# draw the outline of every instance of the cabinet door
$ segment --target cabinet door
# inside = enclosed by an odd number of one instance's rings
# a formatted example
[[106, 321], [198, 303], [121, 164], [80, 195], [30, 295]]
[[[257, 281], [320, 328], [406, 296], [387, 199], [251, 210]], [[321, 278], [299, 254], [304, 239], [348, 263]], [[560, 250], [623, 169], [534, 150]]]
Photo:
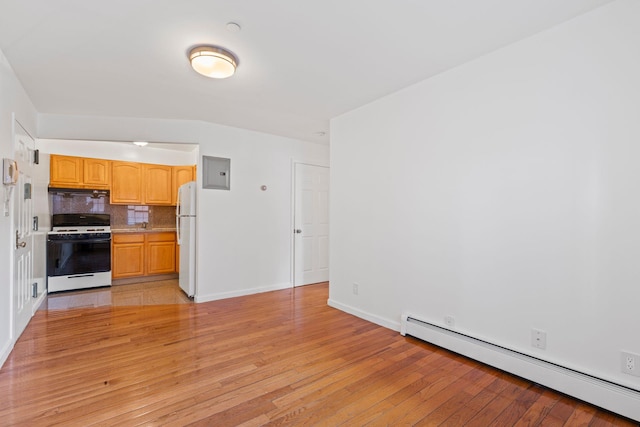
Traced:
[[146, 235], [147, 274], [160, 274], [175, 273], [175, 233], [151, 233]]
[[131, 241], [136, 240], [132, 237], [139, 237], [140, 242], [118, 243], [115, 240], [112, 246], [112, 275], [113, 279], [141, 276], [145, 274], [144, 268], [145, 252], [144, 254], [145, 246], [143, 242], [144, 236], [140, 235], [135, 236], [129, 235]]
[[111, 178], [112, 181], [110, 199], [112, 204], [142, 204], [143, 200], [142, 193], [142, 165], [138, 163], [117, 161], [113, 161], [111, 171], [112, 171]]
[[110, 189], [110, 172], [111, 164], [110, 160], [86, 158], [83, 161], [83, 179], [85, 188], [106, 189]]
[[183, 184], [194, 180], [193, 171], [193, 166], [174, 166], [172, 172], [172, 205], [177, 205], [177, 198], [178, 188]]
[[73, 188], [78, 188], [82, 187], [83, 179], [83, 158], [78, 157], [55, 155], [51, 155], [50, 160], [50, 186], [54, 187]]
[[144, 185], [145, 189], [144, 194], [144, 203], [151, 205], [172, 205], [172, 167], [170, 166], [149, 164], [143, 164], [144, 178]]

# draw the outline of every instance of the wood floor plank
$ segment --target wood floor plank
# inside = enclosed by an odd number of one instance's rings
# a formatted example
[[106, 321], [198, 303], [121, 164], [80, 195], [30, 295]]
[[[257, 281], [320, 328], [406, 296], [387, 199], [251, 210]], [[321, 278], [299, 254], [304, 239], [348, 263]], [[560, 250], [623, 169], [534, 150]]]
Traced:
[[[436, 352], [427, 355], [415, 354], [402, 361], [395, 362], [383, 371], [375, 372], [351, 385], [345, 388], [349, 393], [348, 397], [342, 400], [339, 408], [328, 417], [325, 416], [324, 421], [329, 425], [337, 425], [346, 420], [350, 420], [351, 424], [362, 423], [374, 419], [391, 408], [391, 404], [385, 404], [386, 399], [398, 390], [408, 386], [422, 379], [424, 374], [418, 371], [431, 361], [442, 356]], [[358, 420], [357, 417], [362, 415], [371, 417]]]
[[[478, 364], [469, 360], [465, 360], [465, 362], [456, 367], [451, 370], [451, 380], [447, 382], [445, 386], [441, 388], [424, 389], [414, 395], [375, 421], [375, 425], [394, 422], [397, 420], [400, 424], [411, 425], [416, 425], [422, 420], [427, 418], [431, 421], [434, 411], [448, 402], [456, 407], [471, 399], [471, 395], [465, 392], [465, 388], [469, 386], [471, 380], [475, 374], [473, 370]], [[448, 414], [442, 413], [440, 421], [448, 418]], [[437, 424], [437, 420], [432, 420]]]
[[325, 425], [329, 426], [400, 425], [485, 426], [491, 425], [592, 426], [632, 426], [629, 420], [428, 344], [327, 307], [328, 287], [327, 283], [206, 303], [129, 307], [97, 307], [38, 311], [0, 371], [0, 425], [14, 426], [185, 426]]
[[514, 423], [514, 427], [537, 426], [543, 423], [544, 420], [545, 425], [553, 423], [553, 420], [548, 420], [547, 417], [551, 410], [558, 403], [558, 397], [556, 393], [553, 393], [546, 389], [542, 388], [541, 389], [537, 399], [522, 416]]
[[464, 400], [460, 400], [457, 396], [453, 396], [446, 402], [440, 406], [417, 423], [417, 425], [441, 425], [458, 426], [462, 425], [475, 414], [475, 409], [472, 409], [472, 404], [480, 394], [490, 396], [492, 395], [483, 391], [495, 380], [490, 371], [478, 367], [465, 377], [466, 383], [464, 389]]
[[502, 411], [500, 415], [493, 420], [496, 425], [513, 425], [518, 422], [538, 398], [540, 391], [533, 383], [531, 386], [520, 392], [510, 404]]

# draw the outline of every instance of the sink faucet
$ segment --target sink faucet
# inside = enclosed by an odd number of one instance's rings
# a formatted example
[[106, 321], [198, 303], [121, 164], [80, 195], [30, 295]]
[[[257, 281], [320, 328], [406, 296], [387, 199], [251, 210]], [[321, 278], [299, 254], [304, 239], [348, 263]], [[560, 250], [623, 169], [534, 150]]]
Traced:
[[141, 225], [143, 229], [146, 229], [148, 225], [148, 222], [142, 222]]

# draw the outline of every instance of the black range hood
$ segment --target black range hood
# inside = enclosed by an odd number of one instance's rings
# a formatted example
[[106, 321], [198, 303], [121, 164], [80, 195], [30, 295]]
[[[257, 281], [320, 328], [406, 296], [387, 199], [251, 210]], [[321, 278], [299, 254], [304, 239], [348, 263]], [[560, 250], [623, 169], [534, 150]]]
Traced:
[[105, 190], [103, 189], [99, 190], [95, 189], [83, 188], [63, 188], [49, 187], [48, 190], [49, 194], [54, 195], [65, 197], [72, 197], [76, 196], [83, 197], [89, 197], [96, 198], [109, 197], [109, 190]]

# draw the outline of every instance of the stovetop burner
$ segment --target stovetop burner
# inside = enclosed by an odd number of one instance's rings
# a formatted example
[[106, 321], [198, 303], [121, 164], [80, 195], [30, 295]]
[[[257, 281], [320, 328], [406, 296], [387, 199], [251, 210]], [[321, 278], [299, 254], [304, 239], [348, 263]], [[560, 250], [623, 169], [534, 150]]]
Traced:
[[71, 234], [82, 233], [99, 233], [110, 232], [110, 214], [92, 214], [54, 214], [52, 217], [52, 233], [57, 234], [67, 233]]

